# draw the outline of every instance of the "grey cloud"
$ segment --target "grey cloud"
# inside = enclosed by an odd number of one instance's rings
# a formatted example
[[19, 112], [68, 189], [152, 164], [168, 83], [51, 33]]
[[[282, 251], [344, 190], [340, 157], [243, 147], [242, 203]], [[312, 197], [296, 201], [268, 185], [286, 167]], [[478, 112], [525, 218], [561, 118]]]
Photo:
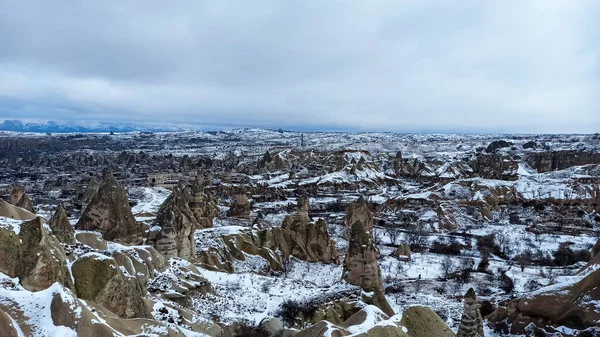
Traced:
[[599, 6], [596, 2], [532, 1], [461, 1], [455, 2], [421, 1], [401, 2], [390, 0], [355, 2], [321, 1], [87, 1], [8, 1], [0, 1], [0, 120], [15, 111], [35, 119], [55, 114], [56, 119], [118, 119], [141, 122], [170, 122], [251, 126], [408, 131], [596, 132], [600, 125], [597, 109], [599, 101], [600, 39]]

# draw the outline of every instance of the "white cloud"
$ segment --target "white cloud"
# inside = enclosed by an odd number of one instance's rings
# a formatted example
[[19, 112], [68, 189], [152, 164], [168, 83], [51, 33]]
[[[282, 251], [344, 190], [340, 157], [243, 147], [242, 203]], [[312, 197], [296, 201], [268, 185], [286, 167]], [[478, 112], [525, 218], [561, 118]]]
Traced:
[[599, 3], [591, 1], [462, 1], [458, 2], [377, 0], [368, 2], [252, 1], [184, 1], [173, 3], [158, 1], [96, 2], [44, 1], [6, 1], [0, 3], [0, 98], [0, 112], [18, 111], [20, 117], [39, 118], [41, 109], [57, 111], [57, 119], [117, 119], [154, 122], [164, 121], [191, 124], [212, 124], [406, 131], [596, 132], [600, 126], [597, 108], [600, 102], [600, 45]]

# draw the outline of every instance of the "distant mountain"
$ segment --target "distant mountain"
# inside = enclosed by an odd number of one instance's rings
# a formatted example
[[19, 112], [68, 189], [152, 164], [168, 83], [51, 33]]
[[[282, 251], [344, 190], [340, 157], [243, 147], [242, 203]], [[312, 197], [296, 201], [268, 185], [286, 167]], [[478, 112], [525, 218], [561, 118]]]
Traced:
[[130, 132], [141, 131], [150, 132], [173, 131], [183, 131], [184, 129], [177, 127], [163, 126], [159, 127], [149, 126], [144, 126], [131, 124], [109, 123], [62, 123], [54, 121], [40, 122], [25, 122], [18, 120], [4, 120], [0, 125], [0, 131], [27, 132], [52, 133], [83, 133], [106, 132]]

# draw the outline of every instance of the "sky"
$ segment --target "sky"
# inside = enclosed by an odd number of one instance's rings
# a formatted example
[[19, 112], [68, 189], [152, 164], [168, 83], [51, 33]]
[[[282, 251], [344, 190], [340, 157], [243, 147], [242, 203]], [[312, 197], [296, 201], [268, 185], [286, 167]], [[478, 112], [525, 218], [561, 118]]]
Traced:
[[393, 0], [346, 1], [338, 0], [255, 0], [251, 1], [151, 0], [77, 1], [68, 0], [1, 0], [0, 5], [0, 119], [115, 122], [234, 127], [246, 126], [303, 130], [441, 132], [599, 133], [600, 127], [600, 0], [459, 1]]

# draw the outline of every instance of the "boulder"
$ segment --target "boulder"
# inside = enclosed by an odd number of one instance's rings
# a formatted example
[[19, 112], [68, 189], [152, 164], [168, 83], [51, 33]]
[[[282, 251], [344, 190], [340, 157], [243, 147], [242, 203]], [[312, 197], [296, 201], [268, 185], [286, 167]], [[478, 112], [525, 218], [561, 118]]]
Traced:
[[371, 231], [373, 227], [373, 216], [364, 197], [361, 196], [357, 201], [351, 202], [347, 208], [346, 213], [346, 226], [350, 229], [355, 222], [361, 222], [367, 231]]
[[457, 333], [456, 337], [484, 337], [484, 333], [482, 319], [479, 308], [481, 307], [477, 301], [475, 291], [471, 287], [467, 292], [464, 298], [464, 309], [460, 324]]
[[175, 186], [172, 193], [165, 201], [160, 208], [148, 235], [148, 243], [155, 247], [157, 251], [167, 258], [178, 257], [189, 259], [195, 256], [194, 232], [199, 226], [198, 222], [189, 206], [190, 195], [190, 191], [182, 185]]
[[62, 206], [63, 205], [59, 205], [56, 210], [49, 222], [49, 227], [51, 228], [52, 232], [57, 238], [61, 242], [66, 244], [73, 245], [76, 243], [75, 239], [73, 226], [71, 225], [69, 221], [66, 213]]
[[104, 240], [100, 234], [92, 232], [78, 232], [75, 236], [76, 241], [88, 246], [93, 249], [100, 250], [108, 250], [108, 243]]
[[411, 253], [410, 246], [407, 244], [409, 243], [404, 243], [399, 246], [398, 247], [394, 253], [394, 256], [400, 258], [408, 260], [406, 261], [411, 261]]
[[43, 226], [42, 218], [38, 218], [25, 222], [21, 226], [19, 237], [20, 242], [18, 263], [16, 267], [16, 271], [24, 288], [31, 291], [39, 291], [47, 288], [55, 282], [59, 282], [67, 287], [72, 287], [71, 277], [66, 264], [66, 257], [63, 249], [56, 237], [50, 235]]
[[12, 204], [16, 206], [27, 210], [30, 212], [34, 213], [33, 204], [29, 197], [27, 195], [23, 186], [19, 185], [14, 185], [11, 192], [10, 199]]
[[227, 216], [231, 217], [250, 218], [251, 207], [246, 194], [237, 194], [230, 208], [227, 212]]
[[126, 191], [109, 172], [104, 172], [102, 181], [95, 195], [85, 209], [76, 226], [78, 230], [97, 230], [101, 232], [104, 239], [124, 244], [141, 244], [143, 240], [143, 232], [142, 225], [135, 220], [130, 207]]
[[[360, 337], [409, 337], [409, 335], [403, 331], [401, 327], [395, 325], [389, 324], [385, 324], [387, 325], [375, 326], [364, 332], [353, 336]], [[421, 336], [424, 337], [430, 337], [428, 336]]]
[[20, 207], [11, 204], [7, 202], [0, 198], [0, 216], [17, 220], [30, 220], [36, 217], [36, 215], [29, 211]]
[[404, 310], [400, 324], [406, 328], [408, 336], [413, 337], [455, 337], [455, 335], [443, 320], [434, 312], [429, 307], [419, 306], [414, 306]]
[[141, 318], [150, 317], [142, 296], [142, 291], [138, 286], [137, 280], [125, 276], [113, 258], [96, 253], [88, 253], [76, 259], [71, 268], [75, 282], [75, 290], [79, 298], [86, 300], [92, 301], [106, 308], [121, 318]]

